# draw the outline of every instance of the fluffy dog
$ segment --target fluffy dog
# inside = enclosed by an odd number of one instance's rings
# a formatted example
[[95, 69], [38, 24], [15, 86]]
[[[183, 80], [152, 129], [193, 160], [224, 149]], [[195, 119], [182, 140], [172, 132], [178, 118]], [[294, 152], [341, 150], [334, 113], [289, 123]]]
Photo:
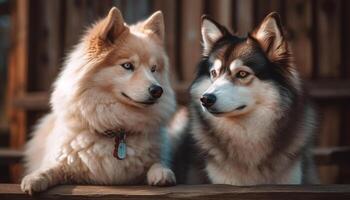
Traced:
[[26, 165], [26, 174], [21, 183], [22, 190], [30, 194], [42, 191], [54, 185], [67, 183], [108, 185], [121, 184], [141, 184], [145, 182], [151, 185], [167, 185], [175, 183], [174, 173], [161, 162], [161, 144], [167, 135], [163, 128], [175, 111], [175, 96], [169, 82], [168, 71], [168, 59], [163, 46], [164, 30], [163, 16], [160, 11], [156, 12], [147, 19], [135, 25], [130, 26], [124, 23], [123, 17], [117, 8], [112, 8], [107, 17], [99, 21], [87, 30], [81, 41], [69, 55], [61, 72], [55, 84], [51, 98], [52, 111], [41, 119], [26, 147], [25, 155]]
[[[177, 155], [177, 162], [184, 164], [176, 169], [182, 170], [178, 177], [178, 182], [193, 183], [201, 183], [206, 182], [220, 184], [245, 185], [268, 184], [290, 184], [313, 183], [317, 182], [310, 152], [314, 130], [315, 120], [315, 113], [304, 94], [304, 91], [292, 58], [292, 54], [283, 33], [280, 19], [277, 13], [271, 13], [246, 37], [240, 37], [232, 34], [223, 26], [206, 16], [203, 17], [201, 30], [203, 42], [203, 58], [199, 65], [197, 76], [190, 89], [191, 97], [189, 134], [185, 136], [184, 144]], [[181, 153], [184, 149], [187, 153]]]

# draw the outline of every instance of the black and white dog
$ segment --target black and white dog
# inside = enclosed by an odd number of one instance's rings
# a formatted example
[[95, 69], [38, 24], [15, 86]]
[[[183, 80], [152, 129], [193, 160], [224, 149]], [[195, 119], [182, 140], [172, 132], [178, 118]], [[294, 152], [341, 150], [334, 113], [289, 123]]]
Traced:
[[206, 16], [202, 20], [203, 58], [199, 65], [197, 76], [190, 89], [191, 97], [189, 129], [189, 134], [185, 135], [185, 142], [180, 147], [176, 157], [177, 163], [183, 163], [176, 166], [178, 182], [193, 183], [201, 183], [206, 182], [220, 184], [245, 185], [268, 184], [298, 184], [315, 183], [317, 180], [310, 151], [315, 125], [315, 112], [310, 106], [304, 94], [303, 88], [294, 64], [291, 52], [283, 33], [280, 19], [277, 13], [270, 13], [259, 26], [244, 38], [232, 34], [224, 27]]

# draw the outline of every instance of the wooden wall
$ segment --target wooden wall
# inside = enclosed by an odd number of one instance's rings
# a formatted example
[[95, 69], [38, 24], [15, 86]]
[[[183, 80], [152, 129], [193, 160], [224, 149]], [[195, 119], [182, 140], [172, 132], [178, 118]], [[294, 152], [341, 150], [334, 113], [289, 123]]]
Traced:
[[[107, 13], [111, 6], [115, 5], [121, 9], [127, 22], [132, 23], [144, 18], [156, 10], [162, 10], [165, 16], [166, 30], [166, 47], [170, 57], [172, 81], [180, 94], [184, 94], [186, 88], [194, 76], [196, 65], [200, 58], [200, 31], [201, 15], [206, 13], [238, 34], [244, 35], [260, 22], [270, 11], [278, 11], [281, 15], [287, 34], [295, 54], [297, 66], [310, 87], [310, 92], [320, 111], [321, 124], [317, 142], [319, 146], [326, 147], [346, 145], [350, 145], [350, 105], [348, 105], [350, 94], [350, 32], [350, 2], [345, 0], [178, 0], [27, 0], [12, 0], [12, 10], [25, 9], [14, 17], [22, 17], [25, 29], [21, 37], [16, 39], [23, 42], [25, 52], [13, 52], [13, 55], [21, 55], [25, 57], [17, 64], [18, 58], [12, 58], [13, 65], [23, 65], [20, 71], [26, 75], [14, 81], [25, 82], [15, 92], [10, 94], [10, 101], [14, 102], [11, 109], [17, 118], [11, 118], [14, 127], [11, 131], [14, 148], [21, 148], [24, 142], [19, 136], [27, 135], [37, 118], [47, 111], [47, 100], [51, 85], [59, 70], [66, 54], [78, 40], [87, 26]], [[320, 166], [322, 183], [350, 183], [350, 173], [346, 166]], [[186, 101], [180, 98], [180, 103]], [[16, 35], [21, 33], [12, 32]]]

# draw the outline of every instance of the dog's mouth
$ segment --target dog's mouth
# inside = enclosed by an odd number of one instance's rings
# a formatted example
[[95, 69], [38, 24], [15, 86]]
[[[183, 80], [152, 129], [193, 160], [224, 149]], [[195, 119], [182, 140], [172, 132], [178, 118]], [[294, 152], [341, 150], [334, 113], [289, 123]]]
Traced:
[[156, 103], [156, 100], [152, 99], [150, 99], [146, 101], [137, 101], [133, 99], [127, 95], [123, 92], [121, 92], [122, 95], [129, 100], [135, 103], [139, 104], [148, 105], [152, 105]]
[[239, 106], [236, 108], [230, 111], [225, 112], [221, 112], [214, 109], [207, 109], [208, 111], [209, 112], [214, 115], [217, 116], [219, 116], [231, 113], [231, 112], [240, 111], [246, 108], [248, 106], [244, 105], [240, 105], [242, 106]]

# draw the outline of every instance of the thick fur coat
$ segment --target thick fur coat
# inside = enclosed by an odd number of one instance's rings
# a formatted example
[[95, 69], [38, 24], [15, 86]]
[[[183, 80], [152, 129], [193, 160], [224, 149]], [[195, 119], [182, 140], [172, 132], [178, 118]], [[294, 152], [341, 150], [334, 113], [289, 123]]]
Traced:
[[181, 170], [178, 182], [193, 183], [201, 183], [206, 182], [220, 184], [245, 185], [268, 184], [290, 184], [313, 183], [317, 182], [310, 152], [314, 132], [315, 114], [306, 97], [297, 71], [294, 65], [291, 52], [285, 39], [279, 17], [275, 12], [265, 18], [262, 23], [245, 38], [239, 37], [230, 33], [227, 29], [208, 17], [203, 17], [202, 26], [203, 48], [203, 58], [198, 68], [197, 76], [190, 89], [191, 97], [189, 130], [190, 134], [185, 136], [186, 140], [180, 150], [186, 149], [194, 153], [181, 154], [178, 158], [185, 160], [186, 164], [176, 168]]
[[[160, 185], [175, 184], [174, 173], [161, 162], [161, 141], [167, 137], [164, 127], [175, 111], [175, 97], [169, 81], [168, 72], [168, 59], [163, 46], [164, 30], [163, 17], [162, 13], [158, 11], [144, 21], [132, 26], [126, 25], [120, 12], [117, 8], [112, 8], [107, 17], [99, 21], [87, 30], [81, 41], [69, 55], [61, 72], [54, 86], [51, 98], [52, 112], [42, 118], [32, 135], [32, 139], [28, 143], [25, 150], [26, 174], [22, 181], [22, 190], [29, 193], [39, 192], [57, 184], [69, 183], [111, 185], [118, 184], [138, 184], [147, 183], [151, 185]], [[123, 128], [126, 132], [127, 155], [125, 160], [119, 160], [113, 157], [114, 139], [103, 134], [107, 130], [114, 130]], [[150, 99], [149, 88], [153, 85], [158, 85], [164, 90], [159, 99]]]

